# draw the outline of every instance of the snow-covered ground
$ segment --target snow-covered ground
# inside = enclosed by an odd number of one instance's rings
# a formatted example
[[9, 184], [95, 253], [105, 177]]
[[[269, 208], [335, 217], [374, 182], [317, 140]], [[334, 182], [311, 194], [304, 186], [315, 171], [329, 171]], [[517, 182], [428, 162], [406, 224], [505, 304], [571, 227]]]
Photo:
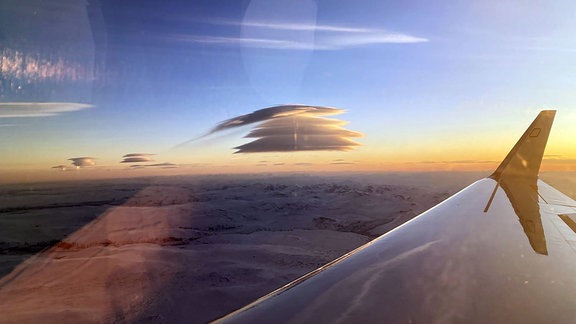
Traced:
[[[403, 173], [399, 174], [298, 175], [230, 175], [165, 177], [0, 186], [0, 322], [172, 322], [202, 323], [223, 315], [371, 240], [436, 204], [485, 174], [471, 173]], [[566, 187], [571, 189], [575, 182], [567, 182], [566, 177], [553, 176], [549, 183]]]

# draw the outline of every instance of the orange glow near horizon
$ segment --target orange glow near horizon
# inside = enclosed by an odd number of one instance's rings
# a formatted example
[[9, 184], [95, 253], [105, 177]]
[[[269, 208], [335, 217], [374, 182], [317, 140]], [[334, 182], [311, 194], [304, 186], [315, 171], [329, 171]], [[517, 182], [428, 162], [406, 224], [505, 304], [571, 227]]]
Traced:
[[[348, 159], [340, 152], [331, 156], [319, 155], [302, 157], [293, 155], [268, 157], [256, 156], [245, 158], [222, 160], [218, 163], [179, 164], [177, 168], [164, 169], [158, 168], [130, 169], [123, 166], [99, 166], [63, 171], [47, 168], [14, 168], [1, 170], [2, 175], [0, 183], [29, 183], [46, 181], [123, 178], [170, 175], [234, 174], [252, 173], [333, 172], [467, 172], [484, 171], [488, 174], [495, 170], [503, 157], [496, 158], [460, 160], [452, 159], [447, 155], [445, 159], [416, 160], [386, 159], [386, 156], [376, 154], [372, 156], [368, 154], [360, 156], [350, 155]], [[576, 171], [576, 159], [570, 158], [559, 158], [555, 155], [545, 156], [540, 171]]]
[[[442, 141], [412, 139], [408, 144], [402, 144], [392, 141], [367, 138], [362, 140], [362, 145], [349, 152], [331, 151], [232, 154], [232, 150], [221, 146], [206, 146], [201, 153], [196, 149], [189, 148], [161, 153], [153, 156], [157, 163], [173, 162], [178, 168], [130, 168], [130, 165], [120, 164], [119, 154], [115, 151], [107, 152], [111, 156], [100, 156], [95, 161], [97, 166], [78, 170], [61, 171], [51, 167], [70, 162], [65, 160], [50, 160], [37, 154], [30, 158], [29, 163], [20, 165], [15, 163], [5, 164], [0, 168], [0, 183], [8, 183], [86, 179], [136, 177], [161, 175], [204, 174], [270, 173], [291, 172], [427, 172], [446, 171], [463, 172], [474, 171], [493, 172], [513, 146], [516, 139], [499, 142], [483, 138], [472, 145], [462, 145], [466, 141], [446, 140]], [[569, 135], [560, 131], [551, 135], [541, 166], [541, 171], [576, 171], [576, 153]], [[58, 152], [64, 157], [68, 153]]]

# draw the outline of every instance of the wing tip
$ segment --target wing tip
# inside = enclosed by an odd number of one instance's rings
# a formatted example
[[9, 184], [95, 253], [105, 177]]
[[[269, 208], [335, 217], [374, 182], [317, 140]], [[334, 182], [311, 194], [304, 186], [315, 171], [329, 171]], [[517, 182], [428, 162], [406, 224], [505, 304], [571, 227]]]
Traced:
[[496, 170], [489, 177], [497, 181], [505, 175], [508, 175], [530, 179], [537, 179], [544, 151], [556, 112], [556, 110], [541, 110], [530, 126], [526, 130], [522, 136]]

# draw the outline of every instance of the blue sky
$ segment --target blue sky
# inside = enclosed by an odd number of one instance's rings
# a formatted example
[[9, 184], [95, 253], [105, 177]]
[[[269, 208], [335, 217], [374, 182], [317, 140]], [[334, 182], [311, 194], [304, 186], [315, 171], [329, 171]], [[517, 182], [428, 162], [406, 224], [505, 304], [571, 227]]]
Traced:
[[[548, 153], [569, 161], [576, 158], [573, 148], [576, 86], [574, 2], [568, 1], [310, 1], [77, 1], [6, 1], [0, 5], [0, 42], [3, 55], [0, 118], [1, 147], [6, 168], [48, 168], [77, 156], [95, 156], [99, 165], [118, 167], [121, 155], [134, 152], [156, 153], [160, 162], [251, 167], [263, 161], [326, 164], [335, 160], [345, 160], [358, 169], [405, 169], [401, 165], [415, 166], [418, 162], [489, 161], [500, 160], [541, 108], [559, 109]], [[351, 122], [345, 127], [364, 133], [363, 146], [352, 152], [232, 155], [232, 148], [248, 141], [242, 138], [249, 129], [171, 150], [173, 146], [207, 132], [220, 121], [273, 105], [297, 103], [345, 108], [348, 112], [338, 117]], [[89, 104], [92, 108], [70, 105], [48, 117], [29, 112], [27, 117], [8, 117], [8, 104], [15, 102], [59, 102]], [[14, 65], [19, 57], [28, 63]]]

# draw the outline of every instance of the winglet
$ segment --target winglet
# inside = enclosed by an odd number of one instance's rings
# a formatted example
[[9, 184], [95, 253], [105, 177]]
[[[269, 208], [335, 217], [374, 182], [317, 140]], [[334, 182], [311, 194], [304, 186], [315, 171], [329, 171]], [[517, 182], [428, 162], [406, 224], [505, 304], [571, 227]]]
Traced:
[[544, 151], [555, 115], [556, 110], [542, 110], [522, 136], [490, 178], [498, 181], [503, 177], [520, 177], [529, 180], [536, 181], [541, 163]]

